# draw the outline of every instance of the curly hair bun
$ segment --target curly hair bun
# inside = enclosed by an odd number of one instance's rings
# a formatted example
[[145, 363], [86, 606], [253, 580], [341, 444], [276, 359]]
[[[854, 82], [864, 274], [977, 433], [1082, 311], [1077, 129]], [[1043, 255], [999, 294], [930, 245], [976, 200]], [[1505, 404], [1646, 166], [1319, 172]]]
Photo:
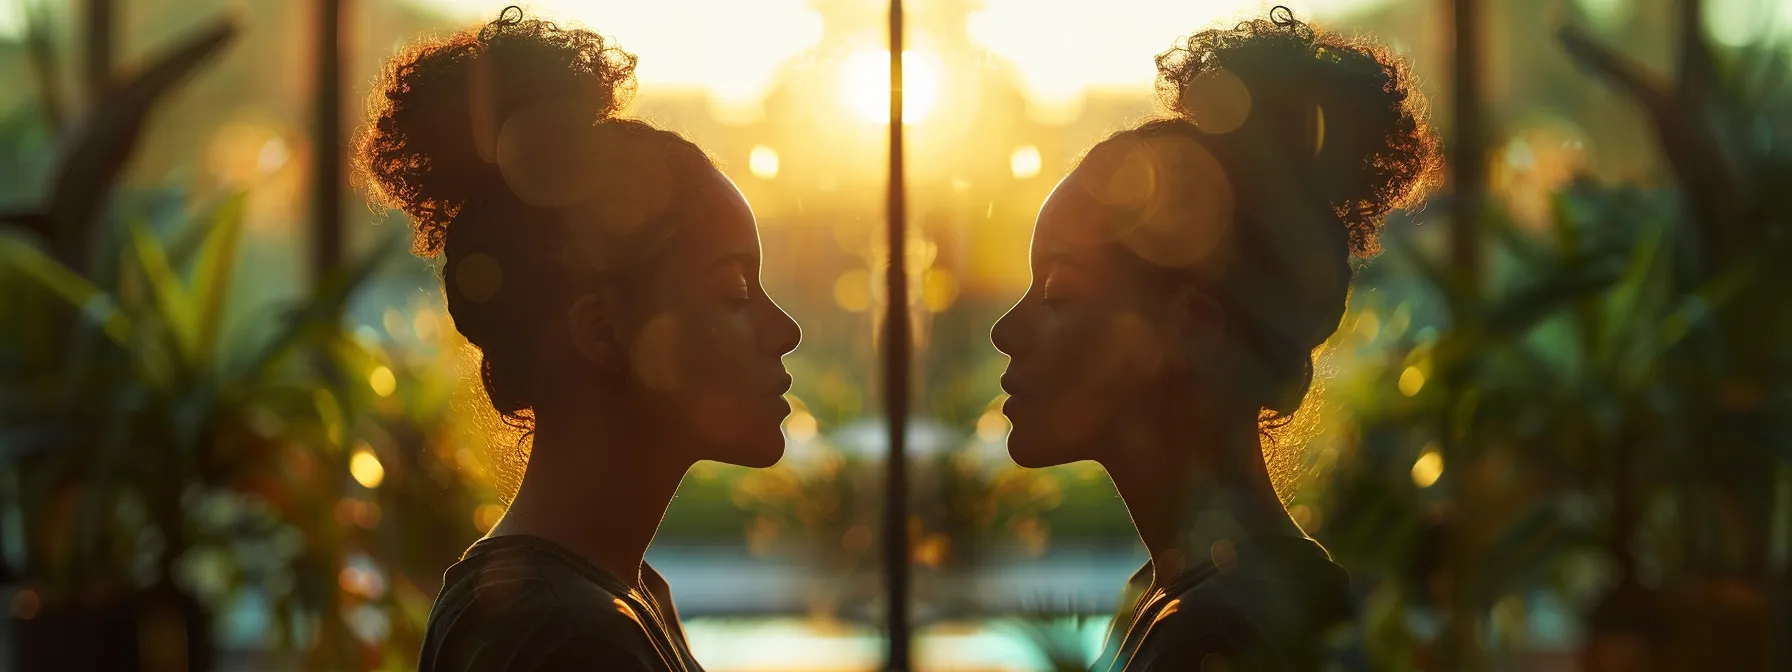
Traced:
[[[1224, 287], [1247, 343], [1263, 366], [1258, 393], [1271, 418], [1284, 419], [1298, 408], [1313, 379], [1312, 352], [1336, 330], [1346, 308], [1352, 259], [1366, 259], [1380, 252], [1380, 231], [1389, 212], [1423, 200], [1440, 173], [1441, 161], [1423, 96], [1418, 92], [1406, 62], [1371, 42], [1315, 30], [1278, 6], [1267, 17], [1194, 34], [1157, 58], [1159, 97], [1177, 118], [1145, 124], [1140, 130], [1148, 134], [1192, 133], [1213, 150], [1228, 171], [1241, 209], [1259, 213], [1236, 240], [1243, 260], [1225, 273]], [[1310, 210], [1317, 218], [1276, 206], [1256, 211], [1242, 205], [1285, 204], [1309, 197], [1322, 202], [1332, 211]]]
[[[369, 103], [369, 122], [357, 140], [356, 169], [375, 203], [407, 212], [416, 228], [412, 251], [428, 258], [443, 252], [448, 227], [469, 199], [485, 194], [496, 184], [544, 186], [515, 196], [529, 204], [558, 205], [576, 197], [578, 189], [568, 186], [593, 167], [564, 163], [575, 160], [573, 151], [546, 155], [550, 169], [532, 171], [526, 179], [504, 180], [505, 140], [513, 141], [509, 149], [526, 148], [541, 140], [503, 131], [552, 119], [555, 129], [581, 124], [587, 127], [614, 116], [633, 94], [636, 57], [616, 48], [597, 33], [581, 28], [563, 28], [544, 20], [524, 18], [520, 9], [509, 6], [494, 22], [409, 46], [389, 60]], [[563, 179], [546, 181], [536, 179], [550, 173]]]
[[1290, 9], [1277, 6], [1266, 19], [1249, 20], [1231, 28], [1200, 31], [1157, 58], [1159, 96], [1167, 107], [1207, 135], [1224, 136], [1252, 123], [1283, 142], [1281, 149], [1308, 167], [1303, 177], [1334, 208], [1347, 228], [1351, 255], [1365, 259], [1380, 252], [1379, 233], [1388, 212], [1418, 203], [1436, 180], [1441, 166], [1423, 95], [1417, 90], [1406, 61], [1371, 42], [1317, 30], [1294, 18]]

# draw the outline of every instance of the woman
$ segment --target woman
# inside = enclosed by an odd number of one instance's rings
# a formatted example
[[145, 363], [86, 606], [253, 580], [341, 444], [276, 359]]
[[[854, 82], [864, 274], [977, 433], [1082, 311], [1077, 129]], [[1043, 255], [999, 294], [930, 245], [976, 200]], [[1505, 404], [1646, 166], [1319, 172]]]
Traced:
[[1013, 459], [1030, 468], [1094, 459], [1109, 472], [1151, 557], [1131, 583], [1096, 670], [1318, 669], [1318, 642], [1329, 627], [1352, 617], [1347, 576], [1286, 514], [1264, 458], [1265, 433], [1294, 414], [1311, 385], [1313, 352], [1335, 330], [1344, 312], [1353, 262], [1373, 256], [1386, 214], [1420, 199], [1438, 164], [1423, 105], [1404, 64], [1372, 45], [1313, 30], [1279, 6], [1268, 19], [1198, 33], [1158, 59], [1161, 95], [1175, 114], [1116, 134], [1093, 147], [1041, 208], [1032, 245], [1033, 286], [992, 331], [993, 342], [1012, 359], [1003, 380]]
[[422, 670], [696, 670], [664, 583], [642, 559], [683, 474], [699, 459], [766, 468], [781, 458], [789, 379], [780, 359], [800, 342], [800, 329], [763, 291], [758, 280], [759, 246], [754, 217], [740, 194], [699, 148], [679, 135], [615, 115], [631, 89], [635, 60], [592, 32], [524, 18], [514, 6], [490, 24], [412, 46], [391, 61], [371, 103], [371, 122], [359, 141], [358, 163], [379, 202], [406, 210], [416, 225], [415, 252], [442, 260], [443, 288], [455, 326], [481, 353], [480, 375], [495, 411], [533, 440], [520, 486], [504, 518], [449, 569], [430, 615], [421, 662]]

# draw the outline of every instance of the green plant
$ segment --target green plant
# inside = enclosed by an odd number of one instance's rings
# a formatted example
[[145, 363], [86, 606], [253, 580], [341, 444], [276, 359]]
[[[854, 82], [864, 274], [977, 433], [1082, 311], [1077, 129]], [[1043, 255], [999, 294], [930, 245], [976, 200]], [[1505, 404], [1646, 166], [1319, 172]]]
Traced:
[[1575, 182], [1556, 197], [1552, 236], [1523, 233], [1495, 212], [1476, 223], [1492, 247], [1495, 276], [1482, 293], [1471, 292], [1425, 252], [1396, 238], [1384, 273], [1410, 273], [1416, 288], [1400, 310], [1423, 317], [1369, 355], [1379, 359], [1344, 384], [1358, 429], [1344, 443], [1319, 506], [1328, 513], [1323, 538], [1346, 565], [1384, 578], [1378, 610], [1402, 614], [1365, 633], [1378, 670], [1429, 666], [1405, 623], [1437, 619], [1436, 664], [1455, 670], [1490, 666], [1484, 633], [1500, 629], [1501, 611], [1536, 590], [1551, 590], [1585, 611], [1583, 665], [1606, 670], [1613, 651], [1636, 650], [1670, 668], [1763, 669], [1784, 587], [1785, 560], [1770, 544], [1792, 521], [1775, 500], [1790, 488], [1792, 393], [1784, 344], [1792, 334], [1792, 275], [1780, 260], [1789, 251], [1789, 213], [1779, 188], [1788, 177], [1792, 93], [1783, 84], [1785, 57], [1766, 49], [1737, 52], [1672, 86], [1571, 28], [1561, 38], [1572, 56], [1637, 101], [1654, 119], [1660, 144], [1679, 178], [1677, 192]]
[[[411, 665], [440, 568], [478, 534], [471, 512], [492, 493], [457, 455], [466, 438], [446, 399], [458, 381], [435, 361], [395, 356], [347, 330], [344, 315], [373, 274], [396, 255], [390, 244], [324, 277], [298, 303], [264, 319], [226, 319], [235, 301], [246, 194], [224, 197], [185, 222], [152, 222], [135, 192], [120, 193], [116, 183], [149, 113], [236, 31], [227, 18], [200, 32], [115, 87], [60, 148], [43, 200], [10, 210], [3, 220], [18, 227], [0, 232], [0, 469], [17, 485], [5, 505], [22, 513], [25, 565], [14, 569], [42, 610], [22, 622], [18, 663], [29, 669], [81, 665], [206, 669], [213, 654], [212, 615], [249, 589], [269, 599], [276, 622], [271, 643], [305, 652], [307, 670]], [[14, 113], [6, 127], [9, 148], [27, 150], [33, 127]]]

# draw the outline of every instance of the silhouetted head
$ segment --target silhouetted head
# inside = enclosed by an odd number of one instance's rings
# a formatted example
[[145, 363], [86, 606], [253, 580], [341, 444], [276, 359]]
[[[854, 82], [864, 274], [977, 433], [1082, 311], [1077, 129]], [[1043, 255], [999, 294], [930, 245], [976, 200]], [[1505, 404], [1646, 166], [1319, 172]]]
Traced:
[[414, 253], [441, 258], [443, 288], [455, 326], [481, 353], [481, 379], [492, 404], [507, 421], [527, 431], [549, 416], [608, 418], [628, 423], [629, 435], [653, 440], [624, 450], [666, 451], [669, 459], [708, 459], [766, 467], [782, 456], [781, 420], [790, 410], [782, 397], [790, 382], [780, 358], [799, 343], [800, 329], [762, 290], [759, 280], [759, 241], [754, 217], [743, 197], [700, 148], [678, 134], [615, 115], [632, 92], [635, 59], [593, 32], [524, 18], [514, 6], [490, 24], [411, 46], [390, 61], [370, 104], [370, 124], [358, 139], [357, 164], [377, 202], [408, 212], [415, 225]]
[[1388, 212], [1421, 199], [1438, 166], [1436, 143], [1428, 128], [1425, 107], [1403, 62], [1374, 45], [1310, 29], [1279, 7], [1270, 18], [1198, 33], [1158, 58], [1160, 95], [1175, 117], [1148, 122], [1099, 142], [1056, 188], [1040, 211], [1032, 247], [1033, 287], [993, 329], [994, 343], [1012, 359], [1002, 385], [1011, 395], [1004, 408], [1013, 424], [1009, 450], [1018, 463], [1036, 467], [1104, 457], [1102, 449], [1144, 423], [1181, 414], [1273, 421], [1293, 414], [1312, 382], [1314, 350], [1334, 332], [1344, 312], [1354, 262], [1377, 254], [1379, 230]]

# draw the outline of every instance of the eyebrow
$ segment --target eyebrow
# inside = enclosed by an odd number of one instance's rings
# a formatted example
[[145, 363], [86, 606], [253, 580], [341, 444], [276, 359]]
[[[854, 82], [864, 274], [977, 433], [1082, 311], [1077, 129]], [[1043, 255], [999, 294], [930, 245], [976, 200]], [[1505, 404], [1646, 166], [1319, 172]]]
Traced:
[[1088, 265], [1068, 253], [1060, 252], [1055, 252], [1045, 256], [1040, 260], [1043, 265], [1061, 264], [1073, 267], [1081, 271], [1089, 271]]
[[745, 251], [735, 251], [723, 255], [712, 261], [705, 269], [712, 269], [735, 264], [739, 264], [751, 269], [757, 269], [759, 262], [759, 255]]

